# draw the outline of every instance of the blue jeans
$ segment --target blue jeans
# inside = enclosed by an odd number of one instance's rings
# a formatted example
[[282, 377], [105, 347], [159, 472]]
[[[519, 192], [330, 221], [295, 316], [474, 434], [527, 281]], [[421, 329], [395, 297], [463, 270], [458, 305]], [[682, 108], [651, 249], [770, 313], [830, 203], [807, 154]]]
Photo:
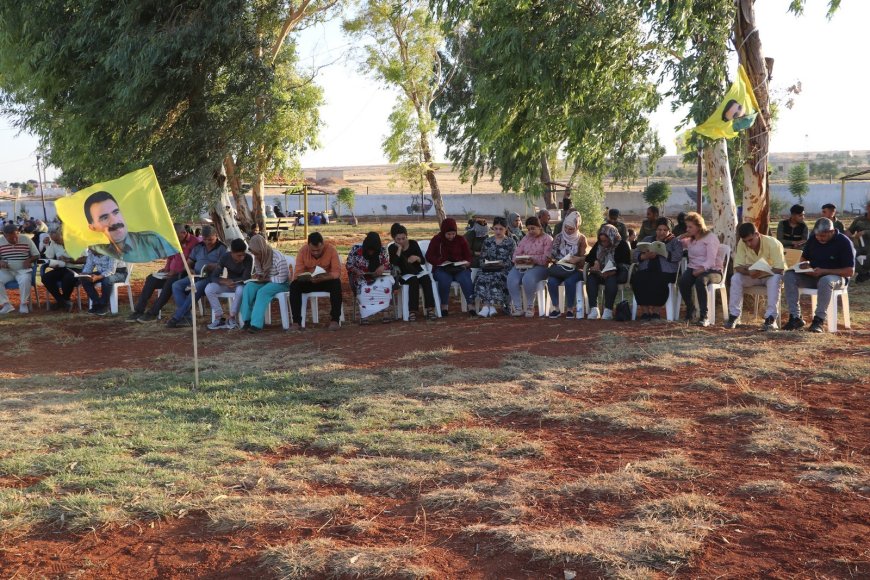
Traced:
[[[124, 281], [127, 275], [126, 271], [120, 271], [104, 278], [96, 283], [87, 278], [80, 278], [82, 287], [91, 301], [94, 308], [101, 306], [105, 306], [109, 304], [109, 299], [114, 283]], [[98, 285], [102, 288], [98, 294], [96, 287]]]
[[[185, 317], [189, 315], [192, 304], [191, 293], [187, 291], [191, 282], [187, 276], [173, 283], [172, 288], [172, 293], [176, 306], [176, 310], [172, 317], [173, 320], [180, 321]], [[200, 279], [195, 282], [195, 295], [194, 299], [198, 301], [204, 296], [205, 288], [210, 281], [208, 278]]]
[[[523, 269], [513, 268], [510, 272], [507, 280], [508, 290], [510, 294], [512, 304], [515, 310], [522, 311], [523, 290], [525, 294], [530, 310], [534, 305], [538, 283], [547, 278], [547, 267], [540, 265], [536, 265], [531, 268]], [[543, 309], [544, 305], [539, 305], [539, 308]]]
[[442, 310], [448, 310], [449, 302], [449, 292], [451, 284], [455, 281], [459, 283], [462, 292], [468, 304], [473, 306], [474, 300], [474, 290], [470, 270], [466, 268], [455, 274], [452, 274], [440, 267], [435, 267], [433, 274], [434, 278], [437, 284]]
[[580, 272], [576, 269], [564, 278], [548, 275], [547, 284], [552, 305], [554, 310], [558, 309], [559, 299], [558, 289], [561, 284], [565, 284], [565, 306], [566, 310], [574, 310], [576, 306], [576, 286], [580, 279]]

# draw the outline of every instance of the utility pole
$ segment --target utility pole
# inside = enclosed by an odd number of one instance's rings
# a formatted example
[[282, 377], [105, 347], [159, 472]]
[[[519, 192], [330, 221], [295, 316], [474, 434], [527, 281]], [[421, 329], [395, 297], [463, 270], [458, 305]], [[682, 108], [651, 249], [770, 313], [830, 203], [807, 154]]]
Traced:
[[39, 186], [44, 217], [44, 221], [47, 225], [48, 220], [47, 215], [43, 186], [43, 176], [40, 169], [41, 161], [41, 155], [37, 153], [37, 170]]
[[703, 197], [702, 193], [703, 177], [703, 168], [702, 161], [703, 149], [699, 148], [697, 158], [697, 213], [702, 215], [702, 203]]

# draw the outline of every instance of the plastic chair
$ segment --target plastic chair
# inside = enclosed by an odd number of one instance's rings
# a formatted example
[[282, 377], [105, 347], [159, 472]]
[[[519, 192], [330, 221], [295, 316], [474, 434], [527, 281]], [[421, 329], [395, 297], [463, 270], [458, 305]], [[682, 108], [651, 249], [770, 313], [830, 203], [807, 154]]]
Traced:
[[[584, 266], [582, 273], [581, 280], [577, 285], [578, 314], [577, 318], [582, 318], [579, 313], [582, 307], [584, 313], [588, 313], [590, 309], [588, 295], [586, 287], [586, 281], [588, 277], [588, 271], [591, 265], [587, 262]], [[629, 286], [634, 267], [633, 263], [629, 268], [628, 277], [625, 283], [620, 283], [618, 286], [618, 291], [620, 294], [620, 301], [625, 300], [625, 289]], [[583, 300], [582, 306], [579, 302], [581, 296]], [[603, 291], [603, 285], [602, 283], [600, 290]]]
[[707, 284], [707, 299], [711, 326], [716, 323], [716, 310], [715, 301], [716, 291], [719, 291], [720, 295], [721, 306], [723, 313], [723, 317], [727, 319], [728, 308], [727, 289], [726, 279], [731, 257], [731, 247], [724, 244], [720, 246], [720, 250], [723, 254], [723, 260], [722, 280], [718, 283], [711, 283]]
[[[324, 298], [329, 299], [330, 295], [328, 292], [311, 292], [301, 294], [301, 315], [300, 325], [305, 329], [309, 300], [312, 304], [312, 313], [311, 317], [313, 323], [319, 324], [319, 315], [318, 298]], [[344, 307], [342, 303], [340, 318], [340, 324], [345, 321]], [[338, 256], [340, 267], [344, 265], [344, 261], [341, 255]]]
[[[33, 296], [35, 292], [37, 304], [37, 308], [41, 308], [41, 303], [37, 286], [36, 285], [36, 280], [37, 264], [33, 263], [31, 270], [31, 295], [27, 297], [28, 309], [32, 308]], [[7, 290], [21, 290], [17, 280], [12, 280], [5, 283], [4, 286]], [[23, 303], [23, 297], [20, 297], [20, 302]]]
[[[848, 284], [844, 288], [833, 291], [832, 297], [826, 312], [826, 319], [828, 331], [832, 333], [837, 332], [838, 302], [838, 298], [841, 300], [845, 329], [851, 329], [850, 312], [848, 290]], [[817, 302], [818, 290], [810, 288], [799, 288], [799, 296], [804, 295], [810, 296], [811, 304], [811, 311], [815, 312]]]
[[[282, 325], [283, 330], [290, 329], [290, 322], [289, 291], [276, 294], [272, 299], [278, 301]], [[288, 255], [284, 255], [288, 265], [289, 273], [289, 279], [292, 283], [296, 267], [296, 258]], [[265, 320], [266, 324], [271, 324], [271, 303], [265, 312]], [[231, 300], [235, 293], [223, 293], [219, 295], [221, 298], [225, 297], [229, 294], [230, 308], [232, 304]]]
[[[127, 264], [127, 274], [125, 280], [121, 282], [114, 282], [110, 295], [110, 311], [113, 315], [118, 313], [118, 296], [119, 288], [123, 287], [127, 288], [129, 302], [131, 312], [134, 308], [133, 296], [132, 294], [131, 279], [133, 268], [133, 264]], [[92, 301], [89, 299], [89, 308], [92, 308]]]
[[[666, 312], [666, 319], [669, 321], [674, 321], [678, 319], [679, 313], [679, 306], [680, 296], [677, 283], [686, 266], [686, 260], [684, 257], [680, 262], [676, 273], [674, 281], [668, 284], [669, 294], [665, 304]], [[636, 320], [637, 311], [638, 305], [635, 297], [632, 298], [632, 320]]]

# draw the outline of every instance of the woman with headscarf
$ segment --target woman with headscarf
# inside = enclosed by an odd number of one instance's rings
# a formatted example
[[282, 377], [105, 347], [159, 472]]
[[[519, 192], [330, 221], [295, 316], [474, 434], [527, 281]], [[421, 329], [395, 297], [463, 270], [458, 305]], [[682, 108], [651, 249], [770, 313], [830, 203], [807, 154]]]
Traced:
[[[531, 217], [526, 220], [527, 234], [517, 245], [514, 255], [514, 267], [508, 275], [508, 288], [511, 299], [511, 316], [523, 316], [530, 317], [534, 316], [534, 305], [538, 283], [547, 278], [547, 266], [549, 261], [552, 242], [552, 237], [544, 232], [539, 217]], [[527, 305], [523, 310], [523, 294], [525, 294]], [[543, 304], [538, 308], [544, 308]]]
[[567, 318], [575, 318], [576, 292], [576, 286], [580, 279], [582, 269], [588, 247], [585, 235], [579, 232], [579, 228], [582, 221], [580, 214], [575, 210], [571, 210], [563, 219], [561, 231], [555, 236], [551, 249], [550, 258], [554, 263], [549, 267], [547, 282], [552, 308], [549, 318], [558, 318], [560, 314], [558, 307], [559, 303], [559, 286], [565, 284], [565, 314]]
[[481, 252], [485, 241], [489, 234], [489, 228], [485, 216], [475, 215], [464, 235], [465, 238], [468, 243], [472, 253], [471, 268], [480, 268]]
[[248, 248], [254, 259], [252, 274], [250, 279], [245, 285], [242, 295], [242, 303], [240, 311], [240, 316], [245, 328], [252, 334], [262, 330], [265, 323], [265, 313], [275, 295], [280, 293], [289, 291], [289, 269], [285, 256], [277, 250], [273, 249], [261, 235], [252, 235], [248, 243]]
[[513, 266], [512, 258], [515, 248], [515, 244], [512, 238], [507, 235], [507, 220], [503, 217], [496, 217], [493, 221], [493, 236], [486, 239], [481, 252], [481, 269], [474, 282], [475, 296], [480, 299], [482, 306], [478, 314], [483, 317], [494, 316], [497, 312], [497, 306], [507, 307], [509, 299], [507, 288], [507, 277]]
[[661, 242], [665, 245], [667, 255], [663, 256], [654, 251], [642, 251], [636, 248], [632, 252], [632, 258], [637, 265], [631, 279], [631, 285], [637, 305], [637, 318], [641, 320], [661, 319], [660, 311], [667, 301], [669, 294], [669, 284], [674, 283], [683, 252], [682, 244], [670, 230], [670, 224], [667, 218], [662, 217], [655, 221], [655, 234], [642, 239], [639, 243], [656, 242]]
[[519, 243], [525, 235], [522, 226], [522, 218], [517, 212], [511, 212], [508, 217], [507, 221], [509, 234], [513, 239], [515, 243]]
[[390, 265], [387, 249], [382, 246], [380, 236], [375, 232], [369, 232], [362, 243], [354, 245], [351, 249], [346, 264], [350, 285], [359, 303], [361, 322], [378, 312], [384, 311], [383, 323], [390, 322], [389, 313], [385, 311], [389, 307], [393, 284], [393, 278], [389, 275]]
[[425, 269], [425, 258], [417, 241], [409, 239], [407, 228], [399, 223], [394, 223], [390, 230], [390, 234], [394, 242], [388, 248], [390, 262], [398, 275], [397, 281], [401, 284], [408, 286], [408, 321], [416, 321], [419, 302], [419, 298], [421, 287], [424, 295], [424, 314], [431, 320], [437, 319], [435, 304], [432, 279]]
[[426, 261], [433, 266], [433, 275], [438, 285], [442, 316], [448, 316], [449, 292], [452, 282], [458, 282], [468, 305], [474, 303], [474, 291], [471, 274], [469, 269], [472, 257], [470, 248], [465, 238], [457, 235], [457, 225], [455, 219], [447, 218], [440, 224], [440, 232], [433, 237], [426, 252]]
[[[590, 251], [586, 264], [592, 263], [587, 273], [586, 284], [589, 303], [589, 311], [588, 318], [592, 320], [600, 318], [604, 320], [609, 320], [613, 318], [613, 308], [618, 289], [618, 285], [626, 282], [631, 261], [631, 250], [627, 241], [623, 240], [617, 228], [610, 224], [603, 224], [598, 231], [597, 242]], [[598, 289], [604, 285], [604, 298], [605, 302], [603, 314], [599, 314], [598, 303]]]

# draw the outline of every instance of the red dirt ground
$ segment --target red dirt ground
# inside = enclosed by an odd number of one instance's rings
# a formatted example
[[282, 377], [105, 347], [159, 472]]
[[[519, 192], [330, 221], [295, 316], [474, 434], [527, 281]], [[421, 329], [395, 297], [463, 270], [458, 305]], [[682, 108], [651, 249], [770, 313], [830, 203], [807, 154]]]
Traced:
[[[678, 491], [708, 494], [737, 517], [707, 535], [702, 553], [676, 572], [680, 578], [870, 578], [870, 499], [854, 491], [835, 491], [820, 483], [796, 483], [795, 475], [810, 458], [792, 455], [750, 456], [737, 444], [750, 427], [749, 422], [710, 421], [705, 413], [721, 404], [712, 393], [681, 391], [666, 374], [622, 374], [602, 378], [611, 389], [597, 403], [623, 399], [641, 388], [655, 391], [665, 402], [669, 415], [692, 418], [697, 424], [690, 434], [673, 440], [635, 433], [611, 433], [599, 424], [567, 426], [518, 416], [480, 423], [522, 431], [528, 440], [543, 443], [550, 453], [529, 469], [544, 468], [559, 472], [560, 482], [603, 471], [678, 448], [709, 473], [704, 477], [686, 481], [667, 481], [663, 488], [647, 490], [650, 497]], [[193, 514], [178, 520], [149, 522], [80, 535], [46, 530], [28, 537], [4, 538], [0, 546], [0, 578], [252, 578], [269, 576], [258, 564], [264, 548], [322, 535], [351, 546], [355, 541], [344, 525], [324, 526], [323, 521], [295, 529], [252, 529], [222, 534], [209, 531], [205, 515]], [[287, 335], [274, 326], [255, 339], [264, 346], [292, 349], [296, 344], [314, 344], [336, 359], [361, 369], [397, 365], [402, 354], [451, 346], [458, 352], [430, 362], [465, 367], [495, 367], [517, 350], [545, 356], [574, 355], [592, 350], [599, 332], [623, 332], [629, 341], [672, 332], [673, 325], [619, 325], [613, 322], [520, 320], [504, 318], [472, 322], [455, 308], [449, 319], [436, 322], [398, 323], [361, 328], [350, 324], [336, 334], [314, 328], [300, 336]], [[482, 519], [477, 513], [434, 512], [421, 521], [419, 493], [401, 498], [378, 497], [371, 508], [377, 530], [366, 534], [365, 541], [396, 545], [408, 542], [427, 546], [421, 563], [436, 571], [436, 578], [563, 578], [563, 568], [504, 553], [491, 539], [463, 536], [461, 528]], [[88, 374], [92, 370], [80, 356], [83, 344], [127, 369], [152, 367], [155, 356], [172, 352], [181, 357], [190, 352], [190, 331], [176, 330], [141, 339], [131, 348], [131, 328], [116, 317], [98, 325], [76, 325], [77, 316], [58, 317], [64, 330], [85, 340], [75, 344], [53, 346], [45, 337], [30, 341], [34, 353], [50, 349], [68, 363], [68, 372]], [[825, 432], [833, 448], [815, 461], [860, 461], [867, 451], [870, 422], [866, 384], [803, 384], [801, 398], [811, 405], [804, 412], [788, 414], [791, 419], [811, 424]], [[553, 523], [569, 521], [604, 524], [630, 512], [631, 501], [598, 501], [592, 496], [552, 504]], [[792, 490], [782, 495], [750, 497], [733, 491], [743, 482], [776, 478], [793, 484]], [[201, 330], [200, 352], [207, 356], [230, 351], [226, 333]], [[14, 361], [11, 370], [20, 375], [46, 371], [33, 356]], [[35, 482], [0, 475], [0, 488], [26, 488]], [[571, 565], [581, 579], [601, 576], [600, 568]], [[43, 311], [32, 315], [42, 322], [57, 316]], [[719, 371], [727, 365], [713, 361], [706, 370]]]

